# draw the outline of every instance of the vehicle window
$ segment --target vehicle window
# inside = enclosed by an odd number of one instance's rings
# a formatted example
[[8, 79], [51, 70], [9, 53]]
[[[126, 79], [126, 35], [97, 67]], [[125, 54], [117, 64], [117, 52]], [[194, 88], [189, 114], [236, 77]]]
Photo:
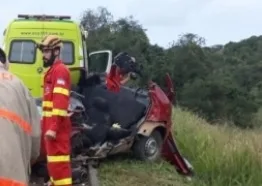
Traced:
[[32, 41], [18, 40], [14, 40], [16, 41], [12, 41], [11, 43], [9, 55], [9, 61], [12, 63], [33, 63], [35, 62], [35, 58], [36, 52], [35, 43]]
[[93, 72], [102, 73], [106, 71], [109, 55], [109, 53], [108, 52], [104, 52], [102, 53], [98, 53], [90, 55], [88, 63], [89, 64], [88, 66], [88, 70], [89, 72]]
[[61, 58], [65, 64], [70, 65], [68, 64], [73, 64], [74, 62], [74, 44], [71, 42], [63, 42], [63, 47], [61, 51]]

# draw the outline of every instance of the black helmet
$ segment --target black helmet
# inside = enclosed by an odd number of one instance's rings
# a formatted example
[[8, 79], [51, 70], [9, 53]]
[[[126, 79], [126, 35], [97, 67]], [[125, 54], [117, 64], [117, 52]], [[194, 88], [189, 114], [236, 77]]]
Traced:
[[0, 50], [0, 61], [4, 64], [5, 64], [7, 59], [6, 60], [6, 55], [3, 49], [1, 47]]
[[[133, 73], [137, 74], [141, 76], [142, 76], [142, 67], [141, 65], [139, 66], [134, 57], [130, 56], [127, 52], [119, 52], [114, 58], [114, 63], [119, 67], [122, 74]], [[133, 74], [133, 78], [135, 78]]]
[[126, 52], [121, 52], [117, 54], [114, 58], [114, 62], [121, 70], [124, 74], [129, 72], [130, 70], [130, 64], [133, 62], [131, 56], [128, 56], [130, 55]]

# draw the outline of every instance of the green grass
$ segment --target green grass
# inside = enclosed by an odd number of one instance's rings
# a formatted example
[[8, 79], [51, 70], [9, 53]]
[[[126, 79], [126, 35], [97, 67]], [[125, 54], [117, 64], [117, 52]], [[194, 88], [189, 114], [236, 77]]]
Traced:
[[195, 178], [190, 183], [176, 173], [175, 169], [167, 163], [163, 162], [151, 163], [152, 164], [136, 161], [129, 157], [115, 157], [108, 160], [102, 164], [99, 172], [102, 186], [164, 186], [252, 186], [262, 186], [262, 131], [244, 131], [234, 128], [230, 128], [226, 126], [211, 126], [204, 120], [196, 116], [189, 112], [176, 108], [174, 111], [174, 121], [173, 119], [174, 134], [177, 144], [183, 155], [187, 157], [194, 166], [196, 174]]
[[171, 186], [175, 185], [180, 186], [186, 186], [188, 185], [183, 183], [182, 177], [177, 176], [177, 174], [171, 166], [165, 162], [153, 163], [152, 164], [134, 161], [135, 160], [128, 160], [128, 157], [123, 159], [111, 160], [103, 165], [100, 173], [102, 180], [101, 186], [146, 186], [144, 185], [153, 186]]

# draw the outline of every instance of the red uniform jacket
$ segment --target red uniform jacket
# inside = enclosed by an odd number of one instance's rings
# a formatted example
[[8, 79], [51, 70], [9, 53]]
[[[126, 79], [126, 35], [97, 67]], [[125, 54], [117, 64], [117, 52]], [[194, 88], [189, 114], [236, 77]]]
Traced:
[[43, 128], [44, 132], [48, 130], [52, 130], [57, 132], [61, 127], [62, 131], [71, 131], [71, 125], [67, 110], [68, 110], [71, 81], [70, 80], [70, 73], [66, 66], [60, 60], [55, 62], [51, 68], [46, 72], [44, 79], [44, 85], [43, 108]]
[[120, 84], [121, 80], [121, 75], [119, 71], [115, 65], [114, 64], [111, 68], [111, 69], [109, 73], [106, 78], [106, 85], [108, 90], [115, 92], [119, 92], [120, 90], [121, 82]]

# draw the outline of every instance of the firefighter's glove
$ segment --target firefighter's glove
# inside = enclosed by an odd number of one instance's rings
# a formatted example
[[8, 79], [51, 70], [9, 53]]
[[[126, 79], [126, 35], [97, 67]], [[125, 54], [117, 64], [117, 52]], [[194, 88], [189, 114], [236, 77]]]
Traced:
[[56, 137], [56, 132], [52, 130], [48, 130], [45, 134], [45, 137], [48, 139], [54, 140]]

